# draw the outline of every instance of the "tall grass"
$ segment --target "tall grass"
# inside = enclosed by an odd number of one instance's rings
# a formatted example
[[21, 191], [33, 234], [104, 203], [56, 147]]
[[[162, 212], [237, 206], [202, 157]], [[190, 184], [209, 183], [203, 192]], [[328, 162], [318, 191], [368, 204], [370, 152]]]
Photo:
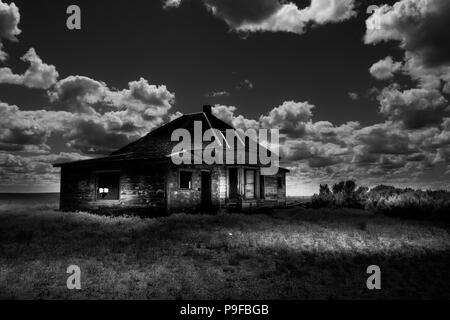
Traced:
[[[245, 215], [241, 214], [195, 215], [177, 214], [167, 217], [144, 219], [133, 216], [116, 217], [98, 216], [83, 212], [61, 212], [45, 207], [0, 208], [0, 298], [59, 299], [63, 298], [114, 299], [261, 299], [436, 298], [449, 298], [450, 286], [447, 275], [450, 265], [450, 230], [427, 222], [409, 221], [402, 222], [388, 217], [371, 215], [362, 210], [325, 208], [320, 210], [293, 208], [277, 211], [271, 215]], [[365, 285], [367, 265], [378, 264], [382, 271], [382, 291], [368, 291]], [[73, 263], [81, 267], [82, 274], [82, 291], [71, 291], [66, 288], [66, 268]]]

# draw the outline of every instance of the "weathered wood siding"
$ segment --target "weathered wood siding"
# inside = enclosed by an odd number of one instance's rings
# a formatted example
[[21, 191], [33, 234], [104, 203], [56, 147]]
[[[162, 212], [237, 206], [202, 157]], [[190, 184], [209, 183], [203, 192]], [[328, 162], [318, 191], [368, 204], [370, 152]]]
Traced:
[[[211, 172], [211, 204], [214, 210], [224, 203], [225, 199], [224, 186], [220, 187], [221, 183], [224, 183], [225, 175], [224, 168], [219, 166], [197, 165], [184, 165], [176, 166], [174, 165], [169, 167], [167, 178], [167, 201], [168, 211], [196, 211], [200, 209], [201, 203], [201, 171], [207, 171]], [[179, 185], [179, 174], [180, 170], [184, 170], [192, 172], [192, 185], [191, 189], [182, 189]]]
[[[61, 183], [60, 206], [61, 210], [80, 210], [93, 211], [100, 210], [123, 211], [130, 214], [137, 212], [151, 215], [176, 211], [195, 211], [201, 208], [201, 171], [207, 171], [211, 172], [211, 200], [212, 210], [221, 207], [231, 207], [240, 210], [250, 210], [262, 206], [284, 206], [286, 202], [286, 182], [285, 172], [280, 172], [274, 176], [265, 176], [264, 196], [260, 195], [260, 186], [259, 169], [255, 167], [254, 188], [254, 197], [245, 197], [245, 168], [239, 166], [237, 186], [239, 197], [234, 199], [229, 199], [230, 190], [228, 168], [224, 166], [210, 166], [206, 165], [176, 166], [170, 163], [155, 163], [143, 161], [129, 161], [131, 162], [110, 163], [91, 165], [69, 165], [61, 167]], [[96, 196], [98, 173], [111, 171], [118, 172], [120, 181], [118, 200], [99, 200]], [[190, 189], [182, 189], [179, 185], [179, 170], [187, 170], [192, 172], [192, 185]], [[282, 178], [282, 186], [278, 186], [278, 177]]]
[[[286, 176], [285, 172], [280, 172], [276, 175], [270, 176], [264, 176], [264, 197], [266, 204], [272, 203], [276, 206], [286, 206]], [[282, 186], [278, 188], [278, 178], [280, 177], [282, 181]]]
[[[86, 210], [91, 211], [108, 208], [112, 210], [131, 209], [148, 209], [149, 214], [165, 211], [165, 181], [166, 167], [160, 164], [156, 165], [151, 163], [141, 162], [131, 162], [119, 164], [109, 164], [90, 166], [63, 166], [61, 169], [61, 183], [60, 210]], [[100, 200], [96, 199], [97, 177], [98, 173], [107, 171], [118, 171], [120, 178], [120, 182], [119, 191], [120, 195], [118, 200]], [[138, 210], [141, 214], [143, 210]], [[130, 210], [130, 214], [134, 212]]]
[[94, 200], [95, 194], [95, 187], [94, 185], [95, 179], [92, 175], [92, 171], [87, 168], [81, 168], [65, 167], [65, 166], [61, 168], [60, 204], [60, 210], [83, 210], [88, 208], [90, 202]]

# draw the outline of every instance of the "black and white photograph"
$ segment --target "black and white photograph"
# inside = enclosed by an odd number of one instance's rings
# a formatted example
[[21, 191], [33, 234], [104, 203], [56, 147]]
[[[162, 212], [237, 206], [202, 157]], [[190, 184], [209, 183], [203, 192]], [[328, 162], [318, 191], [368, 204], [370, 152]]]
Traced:
[[137, 300], [174, 302], [173, 314], [188, 317], [275, 316], [270, 302], [317, 300], [450, 300], [450, 0], [149, 0], [110, 1], [102, 0], [0, 0], [0, 300]]

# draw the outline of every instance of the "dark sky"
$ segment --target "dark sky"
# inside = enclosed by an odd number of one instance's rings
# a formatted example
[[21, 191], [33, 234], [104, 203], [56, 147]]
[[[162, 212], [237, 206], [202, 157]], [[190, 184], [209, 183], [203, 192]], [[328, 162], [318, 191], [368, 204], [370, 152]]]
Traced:
[[[415, 43], [407, 48], [394, 39], [374, 43], [365, 43], [367, 7], [372, 4], [392, 4], [397, 1], [357, 1], [354, 9], [356, 13], [353, 17], [334, 23], [310, 23], [302, 34], [287, 32], [237, 32], [234, 24], [207, 9], [202, 0], [185, 0], [177, 8], [163, 9], [161, 1], [71, 1], [30, 0], [14, 2], [20, 10], [20, 34], [17, 43], [2, 39], [3, 49], [10, 57], [0, 67], [10, 67], [15, 74], [23, 74], [30, 64], [19, 59], [32, 47], [44, 63], [55, 66], [59, 74], [59, 80], [78, 75], [103, 82], [112, 90], [128, 89], [128, 83], [143, 78], [153, 85], [165, 85], [176, 98], [171, 103], [170, 113], [185, 113], [198, 112], [205, 103], [236, 107], [235, 114], [257, 120], [286, 101], [305, 102], [315, 106], [311, 125], [321, 121], [332, 123], [334, 140], [327, 138], [323, 132], [314, 137], [297, 130], [295, 135], [286, 133], [287, 144], [304, 139], [307, 143], [293, 147], [291, 151], [308, 149], [311, 158], [305, 156], [290, 158], [288, 165], [294, 171], [290, 181], [293, 190], [299, 191], [302, 183], [309, 186], [297, 194], [311, 193], [319, 182], [351, 175], [353, 164], [361, 173], [373, 170], [371, 177], [354, 176], [369, 183], [390, 182], [389, 177], [399, 174], [391, 183], [424, 187], [446, 187], [448, 183], [448, 143], [441, 141], [431, 150], [413, 139], [427, 130], [436, 129], [432, 139], [447, 132], [443, 123], [449, 113], [435, 117], [432, 125], [408, 128], [408, 123], [390, 109], [400, 110], [407, 118], [411, 114], [397, 103], [387, 104], [388, 111], [380, 112], [380, 100], [377, 96], [383, 88], [405, 90], [418, 88], [417, 79], [412, 80], [412, 72], [399, 72], [391, 83], [381, 82], [368, 71], [375, 62], [390, 56], [396, 61], [407, 61], [408, 51], [420, 58], [420, 44]], [[61, 101], [50, 101], [49, 93], [52, 89], [32, 88], [11, 83], [0, 83], [0, 102], [18, 106], [21, 111], [32, 110], [62, 111], [67, 109]], [[28, 179], [36, 170], [36, 164], [31, 165], [29, 172], [20, 172], [7, 163], [38, 156], [29, 150], [18, 150], [6, 147], [3, 151], [4, 182], [0, 184], [0, 191], [34, 191], [40, 183]], [[50, 132], [43, 143], [48, 147], [47, 154], [67, 153], [91, 156], [90, 152], [68, 145], [67, 130], [58, 133]], [[75, 3], [81, 8], [82, 30], [68, 30], [66, 26], [66, 7]], [[399, 156], [391, 149], [387, 151], [380, 147], [407, 137], [412, 140], [403, 144], [407, 150]], [[55, 171], [41, 171], [46, 190], [56, 190], [58, 185]], [[340, 126], [352, 121], [359, 121], [358, 136], [341, 136]], [[399, 130], [374, 142], [381, 135], [374, 126], [388, 123]], [[423, 175], [407, 182], [408, 170], [423, 170]], [[363, 152], [373, 162], [354, 162], [360, 154], [354, 150]], [[311, 1], [293, 1], [299, 9], [309, 6]], [[347, 167], [331, 167], [338, 162], [328, 160], [338, 157]], [[212, 92], [228, 92], [225, 96], [212, 97]], [[349, 150], [341, 152], [329, 151], [346, 146]], [[448, 67], [448, 61], [444, 61], [439, 67]], [[420, 169], [418, 160], [407, 160], [423, 158]], [[449, 96], [440, 89], [443, 99]], [[437, 164], [432, 162], [439, 157], [443, 158]], [[274, 0], [260, 0], [266, 4]], [[42, 165], [43, 160], [33, 159]], [[406, 42], [410, 35], [405, 33]]]
[[[198, 111], [203, 103], [218, 103], [237, 106], [243, 115], [256, 118], [286, 100], [307, 101], [320, 107], [315, 109], [315, 120], [327, 120], [337, 124], [356, 119], [363, 124], [371, 124], [379, 120], [376, 100], [351, 101], [347, 92], [364, 92], [376, 83], [367, 70], [372, 63], [384, 57], [387, 49], [396, 48], [394, 43], [376, 46], [366, 46], [362, 41], [365, 31], [365, 20], [368, 15], [363, 12], [356, 18], [341, 24], [332, 24], [314, 28], [301, 36], [287, 33], [270, 33], [254, 34], [244, 38], [230, 31], [228, 25], [211, 15], [198, 1], [189, 1], [176, 10], [163, 10], [159, 1], [146, 1], [130, 0], [125, 3], [97, 0], [90, 1], [15, 1], [22, 14], [20, 42], [5, 45], [12, 59], [7, 63], [17, 70], [25, 70], [27, 65], [18, 59], [30, 47], [34, 47], [42, 59], [56, 66], [61, 77], [79, 74], [103, 81], [114, 87], [122, 88], [131, 80], [143, 77], [156, 84], [163, 84], [176, 93], [176, 109], [185, 113]], [[32, 109], [36, 107], [42, 92], [22, 94], [22, 88], [2, 86], [0, 94], [5, 100]], [[65, 10], [69, 4], [78, 4], [82, 11], [82, 31], [71, 31], [64, 27], [67, 17]], [[213, 99], [203, 96], [213, 90], [227, 90], [232, 96]], [[235, 85], [246, 79], [250, 80], [255, 87], [251, 90], [237, 90]]]

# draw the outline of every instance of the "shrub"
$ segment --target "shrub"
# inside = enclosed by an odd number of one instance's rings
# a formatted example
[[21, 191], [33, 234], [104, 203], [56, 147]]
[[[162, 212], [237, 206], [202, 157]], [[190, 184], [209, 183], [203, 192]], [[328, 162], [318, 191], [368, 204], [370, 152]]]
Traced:
[[319, 208], [331, 206], [333, 203], [333, 195], [330, 191], [329, 186], [326, 184], [322, 185], [320, 185], [320, 189], [319, 194], [320, 195], [314, 194], [311, 200], [311, 204], [313, 208]]
[[337, 183], [332, 186], [332, 192], [330, 192], [328, 185], [321, 185], [319, 193], [313, 196], [311, 202], [313, 208], [330, 207], [343, 208], [341, 207], [354, 208], [364, 208], [372, 211], [376, 213], [381, 213], [392, 216], [405, 218], [450, 220], [450, 192], [442, 190], [435, 191], [427, 190], [416, 190], [409, 188], [402, 189], [391, 186], [381, 185], [375, 187], [371, 189], [362, 186], [358, 187], [354, 181], [349, 180]]

